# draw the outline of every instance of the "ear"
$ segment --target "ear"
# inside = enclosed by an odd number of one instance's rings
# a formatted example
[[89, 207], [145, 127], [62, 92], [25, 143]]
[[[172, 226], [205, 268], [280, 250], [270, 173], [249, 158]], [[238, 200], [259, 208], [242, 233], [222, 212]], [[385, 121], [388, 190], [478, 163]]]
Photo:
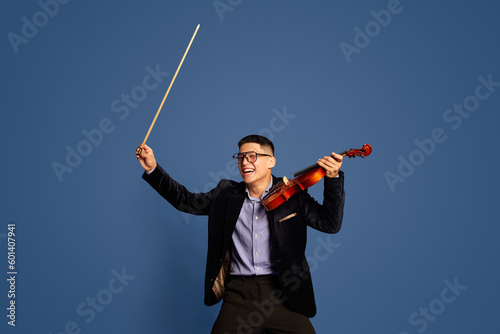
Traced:
[[269, 158], [269, 168], [273, 168], [275, 166], [276, 162], [276, 158], [273, 156]]

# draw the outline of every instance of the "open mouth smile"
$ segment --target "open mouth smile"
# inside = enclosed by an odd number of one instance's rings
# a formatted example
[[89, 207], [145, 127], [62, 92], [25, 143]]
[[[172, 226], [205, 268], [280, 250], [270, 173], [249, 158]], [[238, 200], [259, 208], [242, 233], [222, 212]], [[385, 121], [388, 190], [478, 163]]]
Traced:
[[250, 175], [255, 172], [255, 169], [249, 168], [244, 168], [242, 171], [244, 175]]

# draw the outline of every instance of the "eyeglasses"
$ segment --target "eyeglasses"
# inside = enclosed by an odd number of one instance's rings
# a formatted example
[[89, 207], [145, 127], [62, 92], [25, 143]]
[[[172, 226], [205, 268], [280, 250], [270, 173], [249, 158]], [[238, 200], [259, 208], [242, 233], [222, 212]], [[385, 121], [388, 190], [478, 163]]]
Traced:
[[243, 159], [246, 158], [246, 160], [250, 163], [252, 163], [256, 161], [258, 156], [267, 156], [271, 157], [271, 155], [267, 154], [257, 153], [253, 151], [248, 152], [238, 153], [237, 153], [233, 155], [233, 159], [236, 164], [241, 163], [243, 163]]

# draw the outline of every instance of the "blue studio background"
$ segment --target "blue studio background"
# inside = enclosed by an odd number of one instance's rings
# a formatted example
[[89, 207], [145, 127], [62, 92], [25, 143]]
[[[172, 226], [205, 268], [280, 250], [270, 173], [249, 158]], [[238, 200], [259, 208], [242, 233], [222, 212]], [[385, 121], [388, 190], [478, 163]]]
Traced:
[[[346, 203], [343, 229], [336, 235], [308, 232], [308, 257], [313, 277], [319, 314], [312, 319], [318, 333], [373, 333], [394, 334], [433, 333], [499, 333], [499, 250], [497, 144], [499, 140], [500, 102], [500, 21], [497, 1], [461, 1], [389, 0], [366, 1], [246, 1], [242, 0], [136, 1], [3, 0], [1, 6], [1, 87], [2, 91], [1, 140], [3, 145], [0, 224], [0, 333], [209, 333], [220, 306], [205, 307], [202, 300], [207, 238], [206, 217], [185, 216], [171, 207], [141, 179], [142, 169], [134, 156], [135, 148], [142, 142], [197, 24], [202, 24], [148, 141], [161, 165], [193, 192], [209, 190], [220, 177], [240, 179], [229, 157], [237, 151], [237, 141], [249, 133], [261, 133], [274, 140], [278, 163], [273, 173], [286, 176], [330, 153], [369, 143], [375, 148], [371, 157], [344, 160]], [[15, 297], [9, 297], [8, 224], [15, 224]], [[15, 327], [8, 324], [9, 302], [15, 301]], [[308, 191], [322, 201], [322, 181]]]

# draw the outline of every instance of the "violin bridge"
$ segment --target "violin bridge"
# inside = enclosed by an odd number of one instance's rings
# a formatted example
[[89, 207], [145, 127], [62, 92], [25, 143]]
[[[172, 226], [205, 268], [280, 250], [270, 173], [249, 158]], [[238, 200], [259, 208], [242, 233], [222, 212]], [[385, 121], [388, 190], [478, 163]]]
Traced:
[[286, 186], [289, 182], [289, 181], [285, 175], [283, 178], [283, 182]]

